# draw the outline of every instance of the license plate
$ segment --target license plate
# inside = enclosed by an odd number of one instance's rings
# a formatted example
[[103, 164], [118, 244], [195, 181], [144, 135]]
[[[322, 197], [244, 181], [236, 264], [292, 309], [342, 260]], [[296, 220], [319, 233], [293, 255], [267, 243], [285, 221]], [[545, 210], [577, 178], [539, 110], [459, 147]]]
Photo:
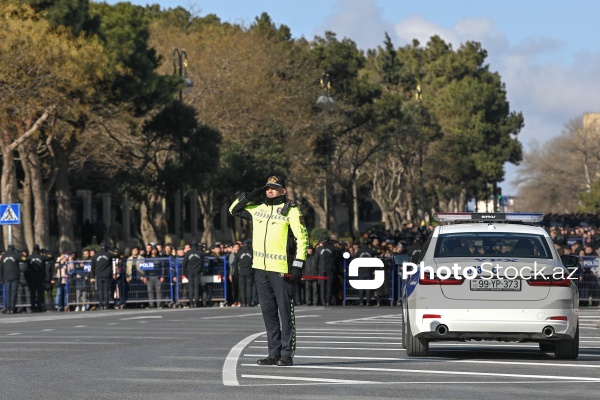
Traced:
[[473, 291], [521, 291], [521, 280], [515, 279], [494, 279], [474, 279], [470, 280], [470, 289]]

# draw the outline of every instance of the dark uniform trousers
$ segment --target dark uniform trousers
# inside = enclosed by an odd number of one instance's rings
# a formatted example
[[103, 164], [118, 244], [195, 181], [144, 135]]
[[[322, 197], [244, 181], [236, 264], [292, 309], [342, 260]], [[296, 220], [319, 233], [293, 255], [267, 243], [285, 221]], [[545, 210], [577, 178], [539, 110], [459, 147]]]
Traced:
[[199, 306], [199, 303], [202, 296], [201, 285], [201, 273], [191, 274], [191, 275], [187, 276], [188, 282], [188, 289], [190, 305], [191, 307], [195, 307]]
[[254, 275], [259, 299], [267, 333], [268, 349], [270, 356], [286, 356], [293, 357], [296, 346], [296, 342], [294, 300], [294, 285], [288, 278], [284, 278], [281, 273], [261, 270], [256, 270]]
[[6, 295], [6, 310], [10, 311], [12, 312], [16, 310], [17, 297], [19, 286], [19, 279], [15, 280], [5, 281]]

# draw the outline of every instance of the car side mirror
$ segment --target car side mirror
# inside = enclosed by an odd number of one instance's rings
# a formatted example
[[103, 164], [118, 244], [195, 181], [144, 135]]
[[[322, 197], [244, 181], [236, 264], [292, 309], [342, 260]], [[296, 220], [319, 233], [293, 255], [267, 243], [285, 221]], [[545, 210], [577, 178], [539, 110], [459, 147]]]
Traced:
[[563, 264], [566, 268], [573, 268], [577, 267], [579, 261], [578, 257], [571, 255], [564, 255], [560, 257]]

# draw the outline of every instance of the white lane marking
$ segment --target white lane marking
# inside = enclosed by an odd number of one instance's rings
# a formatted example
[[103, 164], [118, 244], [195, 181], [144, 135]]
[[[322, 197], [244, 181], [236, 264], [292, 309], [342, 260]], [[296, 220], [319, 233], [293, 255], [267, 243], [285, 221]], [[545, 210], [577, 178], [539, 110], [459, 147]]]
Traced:
[[[325, 366], [307, 365], [294, 365], [286, 368], [301, 369], [317, 369], [336, 370], [359, 371], [393, 372], [400, 372], [424, 374], [454, 375], [479, 376], [506, 377], [526, 379], [539, 379], [581, 381], [600, 382], [600, 378], [582, 377], [547, 375], [517, 374], [509, 374], [493, 372], [492, 373], [480, 372], [452, 371], [441, 370], [421, 369], [378, 368], [372, 367], [349, 367], [333, 366], [329, 365]], [[254, 364], [242, 364], [242, 366], [253, 367], [261, 367]]]
[[398, 314], [393, 314], [391, 315], [387, 315], [371, 317], [352, 319], [336, 321], [327, 321], [326, 324], [350, 324], [354, 323], [358, 324], [365, 323], [374, 323], [389, 324], [393, 323], [394, 324], [399, 323], [395, 321], [390, 322], [386, 321], [381, 321], [382, 318], [398, 317]]
[[314, 378], [291, 376], [280, 376], [258, 375], [242, 375], [242, 378], [251, 378], [280, 380], [293, 381], [299, 381], [321, 383], [349, 384], [372, 384], [379, 383], [381, 382], [369, 381], [359, 381], [340, 379]]
[[588, 368], [600, 368], [600, 365], [578, 364], [555, 363], [535, 362], [523, 362], [501, 361], [475, 360], [449, 360], [448, 362], [466, 363], [473, 364], [483, 364], [518, 365], [535, 366], [558, 367], [565, 367]]
[[[403, 360], [402, 358], [382, 357], [357, 357], [335, 356], [328, 356], [325, 358], [329, 359], [352, 360], [369, 360], [390, 361], [394, 361]], [[304, 356], [295, 354], [294, 358], [320, 359], [324, 359], [322, 355], [318, 356]], [[244, 354], [244, 357], [264, 357], [264, 355], [252, 354]]]
[[34, 344], [46, 344], [65, 345], [69, 346], [74, 345], [96, 345], [94, 344], [103, 345], [113, 345], [111, 344], [120, 345], [126, 343], [112, 342], [88, 342], [70, 341], [66, 342], [46, 341], [32, 341], [26, 340], [28, 341], [4, 341], [0, 342], [2, 344], [21, 344], [25, 345]]
[[140, 316], [136, 317], [122, 318], [120, 320], [124, 321], [127, 320], [136, 320], [155, 319], [161, 319], [164, 317], [162, 316]]
[[109, 325], [118, 325], [118, 323], [114, 322], [110, 323], [107, 324]]
[[88, 326], [85, 325], [81, 325], [77, 326], [74, 326], [74, 328], [84, 328]]
[[227, 356], [223, 365], [223, 384], [226, 386], [239, 386], [239, 383], [237, 379], [237, 364], [240, 356], [245, 347], [258, 337], [262, 335], [266, 334], [266, 332], [260, 332], [251, 335], [243, 339], [239, 342], [232, 348]]
[[[51, 336], [47, 335], [41, 336], [39, 335], [35, 336], [31, 335], [21, 336], [24, 338], [42, 338], [46, 339], [59, 338], [67, 338], [71, 339], [78, 338], [92, 339], [96, 338], [105, 339], [142, 339], [165, 340], [170, 340], [175, 338], [178, 336], [135, 336], [127, 335], [126, 337], [114, 335], [96, 335], [98, 336], [90, 335], [73, 335], [67, 334], [65, 335], [58, 335]], [[4, 343], [1, 342], [2, 338], [0, 338], [0, 343]]]
[[[349, 350], [380, 351], [401, 351], [404, 349], [398, 348], [360, 348], [338, 347], [312, 347], [302, 346], [301, 349], [303, 350], [308, 349], [331, 350]], [[264, 349], [267, 347], [263, 346], [249, 346], [249, 348], [260, 349]]]
[[[452, 358], [442, 358], [428, 357], [426, 358], [398, 358], [394, 361], [402, 361], [415, 363], [430, 362], [459, 363], [474, 364], [484, 364], [507, 365], [539, 366], [546, 367], [561, 367], [584, 368], [600, 368], [600, 365], [580, 364], [555, 363], [551, 362], [521, 362], [503, 361], [481, 360], [467, 360]], [[313, 358], [318, 359], [323, 357], [321, 356], [301, 356], [297, 355], [294, 357], [303, 358]], [[339, 357], [330, 357], [334, 359]], [[391, 350], [397, 350], [396, 348]], [[356, 357], [360, 359], [362, 357]]]
[[44, 332], [54, 331], [56, 329], [44, 329], [40, 331]]
[[384, 338], [377, 336], [345, 336], [325, 335], [298, 335], [295, 337], [300, 338], [321, 338], [342, 339], [389, 339], [389, 337]]
[[[366, 334], [397, 335], [401, 333], [401, 329], [395, 330], [375, 330], [371, 329], [365, 330], [355, 329], [347, 330], [353, 334]], [[337, 328], [338, 329], [317, 329], [303, 330], [301, 329], [297, 330], [297, 333], [308, 334], [316, 334], [330, 332], [335, 333], [339, 333], [341, 329]]]
[[6, 334], [6, 336], [14, 336], [21, 335], [21, 333], [10, 333]]
[[217, 319], [221, 319], [240, 318], [254, 316], [259, 316], [263, 314], [261, 313], [252, 313], [250, 314], [240, 314], [224, 316], [209, 317], [205, 317], [199, 318], [203, 320]]
[[[301, 340], [296, 341], [299, 343], [326, 344], [352, 344], [375, 345], [401, 345], [401, 342], [373, 342], [351, 341], [319, 341]], [[266, 343], [269, 341], [263, 340], [256, 340], [255, 343]]]

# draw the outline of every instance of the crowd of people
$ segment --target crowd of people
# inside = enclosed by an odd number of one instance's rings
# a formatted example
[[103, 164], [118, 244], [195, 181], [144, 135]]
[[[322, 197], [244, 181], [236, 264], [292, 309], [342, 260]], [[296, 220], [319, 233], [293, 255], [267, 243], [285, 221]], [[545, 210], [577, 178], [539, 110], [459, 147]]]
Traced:
[[[31, 253], [25, 250], [19, 251], [10, 245], [1, 256], [0, 281], [4, 284], [3, 313], [63, 311], [90, 311], [98, 309], [144, 307], [151, 308], [174, 307], [206, 307], [215, 305], [239, 307], [251, 307], [259, 305], [254, 279], [252, 242], [248, 240], [232, 243], [216, 243], [209, 246], [199, 243], [191, 243], [181, 247], [166, 244], [152, 243], [121, 252], [101, 246], [87, 246], [80, 253], [66, 252], [55, 256], [36, 245]], [[386, 268], [391, 268], [392, 255], [404, 254], [408, 261], [418, 254], [433, 229], [430, 225], [417, 226], [409, 223], [394, 232], [376, 225], [354, 240], [340, 240], [334, 237], [326, 237], [309, 247], [303, 270], [303, 280], [296, 283], [295, 305], [342, 305], [344, 285], [344, 253], [349, 253], [351, 258], [368, 256], [383, 258]], [[600, 256], [600, 220], [593, 216], [577, 217], [571, 215], [547, 217], [542, 224], [548, 232], [560, 254], [570, 254], [589, 259]], [[599, 286], [594, 264], [582, 264], [579, 276], [580, 298], [597, 300]], [[373, 293], [362, 292], [349, 304], [368, 305], [393, 304], [399, 300], [391, 298], [390, 283], [387, 278], [383, 287]], [[214, 295], [215, 284], [202, 277], [214, 274], [213, 269], [227, 265], [227, 298]], [[177, 285], [180, 291], [176, 299], [170, 292], [170, 287]]]

